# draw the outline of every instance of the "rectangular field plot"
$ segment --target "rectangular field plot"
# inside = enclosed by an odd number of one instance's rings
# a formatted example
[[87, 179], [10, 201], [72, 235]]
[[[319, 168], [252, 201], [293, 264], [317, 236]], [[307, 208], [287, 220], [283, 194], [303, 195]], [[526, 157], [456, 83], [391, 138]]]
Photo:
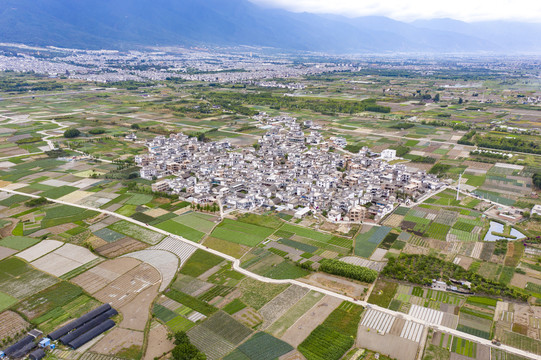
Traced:
[[217, 218], [216, 217], [209, 215], [192, 212], [187, 213], [172, 219], [179, 223], [202, 232], [207, 233], [211, 231], [216, 224], [213, 220]]
[[216, 238], [249, 246], [254, 246], [263, 241], [275, 231], [271, 229], [264, 227], [245, 223], [228, 219], [224, 219], [214, 230], [211, 235]]
[[241, 345], [232, 353], [224, 358], [224, 360], [248, 359], [251, 360], [271, 360], [279, 358], [281, 356], [286, 354], [294, 349], [291, 345], [268, 334], [263, 332], [259, 332], [255, 334], [247, 341]]
[[0, 246], [5, 247], [16, 250], [23, 250], [33, 245], [37, 244], [41, 240], [33, 238], [21, 236], [9, 236], [0, 240]]
[[97, 259], [98, 257], [85, 248], [71, 244], [65, 244], [65, 245], [33, 262], [32, 265], [41, 270], [57, 276], [61, 276], [85, 264]]
[[379, 227], [375, 227], [371, 228], [368, 232], [359, 234], [356, 238], [355, 243], [355, 255], [367, 258], [371, 256], [373, 252], [376, 248], [383, 240], [391, 230], [391, 228], [386, 226]]
[[409, 315], [424, 321], [439, 325], [442, 323], [444, 313], [440, 311], [423, 307], [416, 305], [412, 305], [409, 312]]
[[55, 240], [43, 240], [38, 244], [31, 247], [17, 254], [17, 257], [21, 258], [29, 262], [30, 262], [50, 252], [55, 250], [65, 243]]
[[0, 312], [8, 308], [17, 302], [17, 299], [14, 298], [9, 295], [2, 292], [0, 292]]
[[389, 314], [378, 311], [377, 310], [369, 309], [365, 314], [362, 321], [361, 320], [361, 325], [374, 330], [383, 335], [389, 332], [396, 319], [395, 317]]
[[421, 338], [424, 328], [424, 326], [418, 323], [417, 323], [410, 321], [406, 321], [406, 322], [401, 332], [400, 337], [416, 342], [420, 342]]
[[296, 303], [303, 297], [304, 297], [309, 290], [295, 285], [292, 285], [269, 302], [259, 310], [259, 312], [263, 318], [264, 322], [261, 328], [263, 330], [268, 327], [282, 315], [292, 306]]
[[252, 334], [252, 330], [243, 325], [224, 312], [218, 312], [206, 321], [188, 331], [188, 335], [192, 343], [207, 355], [208, 359], [212, 360], [221, 358], [230, 352], [243, 341]]
[[124, 220], [121, 220], [107, 227], [112, 230], [125, 235], [131, 237], [135, 239], [149, 244], [154, 245], [160, 242], [165, 236], [161, 234], [134, 224]]
[[171, 219], [154, 226], [160, 229], [164, 230], [176, 235], [181, 236], [187, 239], [195, 242], [199, 242], [203, 237], [206, 234], [188, 226], [182, 224], [178, 222], [173, 219]]
[[333, 235], [316, 231], [311, 229], [300, 227], [285, 223], [279, 230], [293, 233], [296, 235], [317, 241], [327, 243], [333, 238]]
[[451, 351], [454, 353], [476, 359], [477, 355], [477, 343], [460, 338], [454, 337], [452, 342]]
[[283, 315], [270, 326], [266, 331], [275, 336], [280, 337], [284, 334], [286, 330], [292, 326], [301, 316], [318, 303], [322, 299], [324, 295], [318, 292], [312, 291], [307, 294], [300, 300], [294, 305]]
[[50, 276], [35, 269], [28, 265], [23, 261], [16, 258], [10, 258], [0, 261], [0, 288], [2, 292], [14, 298], [21, 299], [38, 292], [58, 282], [58, 280]]

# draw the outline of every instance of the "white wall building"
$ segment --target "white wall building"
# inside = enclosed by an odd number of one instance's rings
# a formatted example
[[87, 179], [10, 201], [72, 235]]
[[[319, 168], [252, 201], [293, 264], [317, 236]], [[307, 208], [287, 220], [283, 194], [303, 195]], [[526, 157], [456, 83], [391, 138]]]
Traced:
[[396, 150], [392, 149], [386, 149], [381, 152], [381, 158], [385, 160], [392, 160], [396, 158]]

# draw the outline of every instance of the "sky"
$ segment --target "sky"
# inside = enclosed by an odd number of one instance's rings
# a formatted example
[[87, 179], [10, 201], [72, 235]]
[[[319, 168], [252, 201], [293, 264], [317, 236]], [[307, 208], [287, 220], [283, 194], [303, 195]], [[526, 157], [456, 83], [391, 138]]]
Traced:
[[370, 15], [380, 15], [407, 22], [420, 19], [449, 18], [470, 22], [474, 21], [497, 20], [511, 20], [531, 22], [541, 22], [541, 0], [250, 0], [251, 2], [262, 5], [281, 8], [297, 12], [326, 13], [343, 15], [351, 17]]

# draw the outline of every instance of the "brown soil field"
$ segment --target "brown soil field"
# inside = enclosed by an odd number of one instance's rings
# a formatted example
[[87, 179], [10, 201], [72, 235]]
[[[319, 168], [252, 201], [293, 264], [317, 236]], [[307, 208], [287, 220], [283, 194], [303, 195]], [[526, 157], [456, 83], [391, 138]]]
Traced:
[[139, 265], [141, 261], [131, 258], [119, 258], [112, 260], [106, 261], [78, 276], [71, 280], [74, 283], [82, 287], [86, 291], [93, 294], [113, 281], [125, 273]]
[[313, 307], [293, 324], [284, 334], [281, 339], [290, 344], [295, 348], [319, 325], [325, 320], [330, 313], [342, 303], [342, 300], [327, 295], [322, 299]]
[[76, 227], [78, 226], [72, 223], [67, 223], [69, 224], [64, 224], [51, 227], [44, 229], [46, 231], [56, 235], [67, 231]]
[[[161, 275], [155, 268], [150, 265], [142, 262], [141, 264], [121, 276], [97, 292], [93, 294], [99, 301], [111, 303], [111, 306], [118, 308], [124, 306], [130, 302], [140, 293], [153, 285], [159, 283], [161, 279]], [[144, 310], [148, 312], [148, 308]]]
[[160, 324], [156, 324], [156, 326], [152, 326], [149, 332], [148, 345], [143, 360], [152, 360], [157, 357], [159, 357], [164, 353], [168, 352], [172, 350], [174, 346], [173, 342], [167, 339], [168, 329], [164, 325]]
[[111, 258], [117, 257], [128, 253], [144, 249], [149, 246], [132, 238], [126, 237], [116, 241], [112, 243], [106, 243], [99, 247], [95, 248], [95, 251], [101, 255], [106, 257]]
[[12, 337], [17, 334], [30, 328], [31, 324], [25, 321], [21, 316], [14, 312], [10, 311], [6, 311], [1, 313], [0, 314], [0, 340], [8, 337], [8, 336]]
[[123, 319], [119, 325], [125, 328], [142, 331], [144, 330], [147, 323], [150, 311], [150, 307], [153, 301], [157, 296], [159, 288], [159, 284], [156, 284], [139, 293], [131, 302], [118, 309], [123, 316]]
[[0, 246], [0, 260], [1, 260], [10, 256], [18, 252], [15, 250], [8, 248]]
[[136, 346], [142, 347], [144, 339], [144, 333], [139, 331], [134, 331], [117, 327], [116, 327], [106, 335], [91, 348], [91, 351], [103, 354], [112, 355], [116, 354], [124, 349], [128, 348], [135, 345]]
[[340, 293], [344, 293], [345, 295], [358, 298], [362, 294], [364, 287], [351, 281], [345, 280], [341, 278], [326, 274], [320, 273], [314, 273], [306, 279], [301, 279], [299, 280], [313, 285], [322, 287], [332, 291], [336, 291]]
[[376, 351], [382, 354], [387, 355], [398, 360], [410, 360], [416, 358], [418, 343], [411, 341], [389, 333], [383, 336], [374, 331], [368, 331], [369, 329], [361, 325], [357, 335], [356, 346], [362, 348], [368, 348], [373, 351]]

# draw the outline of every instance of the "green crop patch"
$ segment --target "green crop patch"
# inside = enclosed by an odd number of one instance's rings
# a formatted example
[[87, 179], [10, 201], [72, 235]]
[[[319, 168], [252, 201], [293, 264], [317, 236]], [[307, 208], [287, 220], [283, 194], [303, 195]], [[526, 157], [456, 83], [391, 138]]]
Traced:
[[185, 263], [182, 267], [180, 271], [181, 274], [188, 275], [193, 277], [197, 277], [213, 267], [221, 263], [223, 260], [222, 258], [210, 253], [197, 249], [192, 255]]
[[166, 294], [166, 296], [196, 311], [208, 316], [217, 311], [217, 308], [198, 299], [187, 294], [178, 291], [171, 288]]
[[291, 345], [268, 334], [263, 332], [259, 332], [255, 334], [248, 340], [242, 344], [231, 354], [223, 359], [226, 360], [233, 360], [238, 359], [240, 354], [235, 353], [239, 352], [249, 360], [271, 360], [279, 358], [281, 356], [286, 354], [294, 349]]
[[466, 356], [472, 358], [476, 358], [477, 356], [477, 343], [457, 337], [454, 337], [452, 342], [451, 351], [460, 355]]
[[99, 303], [95, 300], [86, 295], [80, 295], [79, 297], [60, 307], [56, 307], [44, 314], [32, 320], [32, 323], [38, 325], [41, 330], [47, 333], [72, 319], [77, 318], [81, 316], [99, 305]]
[[166, 325], [170, 328], [172, 332], [186, 331], [192, 328], [195, 324], [182, 316], [178, 316], [166, 322]]
[[257, 310], [263, 307], [267, 303], [283, 291], [290, 285], [286, 284], [277, 284], [265, 283], [249, 278], [245, 278], [238, 286], [242, 293], [241, 301]]
[[148, 203], [152, 201], [153, 200], [153, 196], [148, 194], [134, 194], [133, 196], [129, 198], [126, 202], [126, 204], [131, 205], [143, 205]]
[[17, 302], [17, 299], [14, 298], [9, 295], [2, 292], [0, 292], [0, 312], [8, 308]]
[[308, 360], [338, 360], [354, 345], [354, 339], [350, 336], [345, 335], [323, 325], [319, 325], [299, 346], [298, 349], [304, 356]]
[[40, 240], [38, 239], [28, 237], [20, 236], [10, 236], [0, 240], [0, 246], [7, 247], [16, 250], [23, 250], [40, 242]]
[[320, 232], [306, 228], [296, 226], [286, 223], [280, 229], [280, 230], [293, 233], [299, 236], [311, 239], [317, 241], [327, 243], [332, 239], [333, 235], [325, 233]]
[[198, 242], [202, 239], [205, 234], [190, 227], [184, 225], [172, 219], [159, 224], [154, 226], [160, 229], [176, 235], [181, 236], [191, 241]]
[[289, 261], [284, 261], [275, 266], [271, 267], [271, 269], [264, 273], [264, 276], [274, 279], [295, 279], [300, 278], [306, 276], [311, 273], [310, 271], [300, 267], [293, 264]]
[[260, 226], [267, 227], [272, 229], [276, 229], [284, 223], [279, 218], [273, 215], [259, 215], [250, 213], [246, 213], [237, 219], [237, 221]]
[[175, 318], [179, 315], [173, 311], [163, 306], [158, 304], [154, 304], [153, 308], [153, 312], [154, 316], [163, 322], [166, 323], [171, 320]]
[[190, 212], [174, 218], [174, 221], [194, 229], [201, 232], [206, 233], [210, 232], [216, 224], [212, 221], [215, 217], [208, 215]]
[[23, 261], [16, 258], [9, 258], [4, 260], [0, 261], [0, 289], [8, 295], [18, 299], [22, 299], [39, 292], [58, 282], [56, 278], [41, 272], [35, 269]]
[[57, 187], [47, 190], [40, 194], [40, 196], [47, 198], [57, 199], [73, 192], [77, 190], [78, 190], [78, 188], [71, 186], [64, 185], [64, 186]]
[[318, 250], [319, 249], [315, 246], [310, 245], [306, 244], [296, 241], [282, 238], [282, 239], [278, 240], [278, 242], [296, 249], [301, 250], [307, 253], [312, 253]]
[[385, 226], [380, 227], [375, 227], [371, 228], [368, 232], [359, 234], [356, 238], [355, 243], [355, 255], [367, 258], [371, 256], [373, 252], [389, 233], [392, 228]]
[[9, 197], [0, 201], [0, 205], [4, 206], [9, 207], [16, 204], [21, 204], [31, 199], [30, 197], [22, 195], [16, 194]]
[[17, 310], [31, 320], [41, 316], [55, 308], [63, 306], [72, 301], [83, 293], [82, 289], [77, 286], [65, 281], [63, 281], [33, 295], [19, 303]]
[[264, 240], [274, 232], [274, 230], [269, 228], [251, 224], [244, 223], [228, 219], [224, 219], [214, 230], [211, 235], [213, 237], [231, 242], [249, 246], [255, 246]]
[[231, 315], [232, 315], [245, 308], [246, 308], [246, 304], [245, 304], [239, 299], [234, 299], [233, 301], [226, 305], [222, 310]]

